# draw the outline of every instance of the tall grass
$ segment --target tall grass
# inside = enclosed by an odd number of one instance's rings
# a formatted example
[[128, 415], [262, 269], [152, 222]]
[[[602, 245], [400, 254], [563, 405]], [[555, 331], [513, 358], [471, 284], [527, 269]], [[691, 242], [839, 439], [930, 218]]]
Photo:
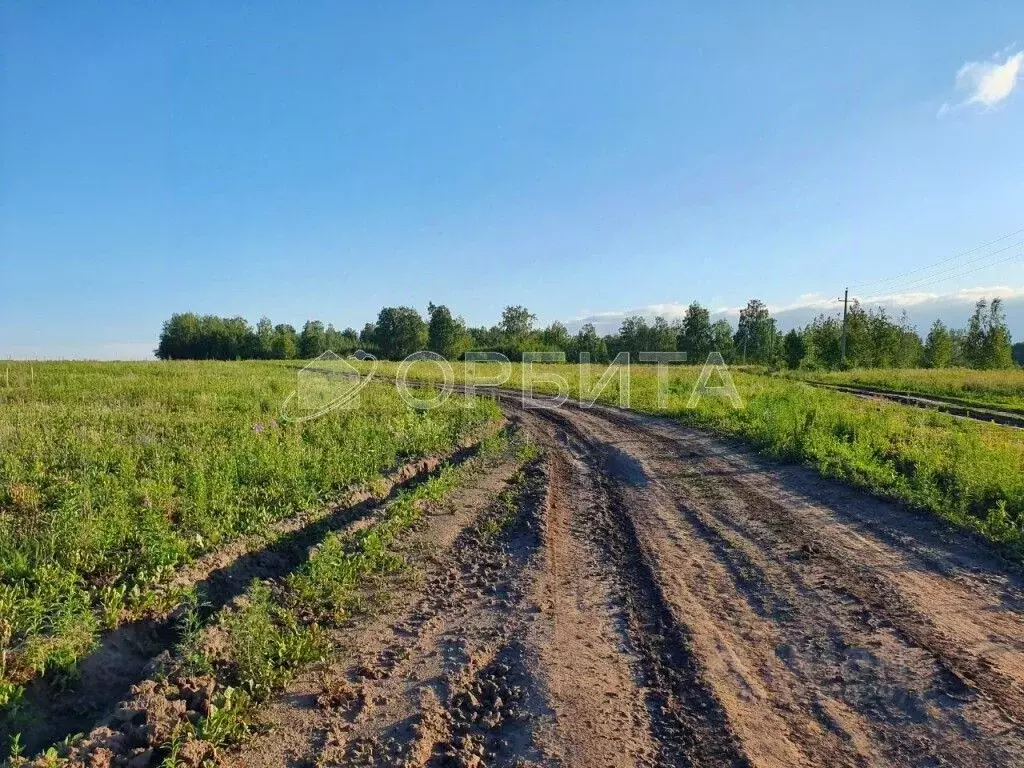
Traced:
[[295, 370], [268, 363], [174, 363], [18, 363], [0, 377], [0, 703], [17, 695], [18, 685], [37, 673], [69, 674], [94, 643], [98, 630], [130, 615], [165, 606], [158, 586], [179, 566], [239, 535], [257, 532], [296, 511], [317, 506], [350, 485], [365, 482], [406, 458], [445, 449], [475, 427], [499, 416], [494, 405], [483, 401], [469, 409], [455, 405], [424, 413], [409, 409], [390, 387], [369, 387], [358, 410], [336, 412], [303, 424], [280, 425], [276, 420], [286, 397], [295, 388]]
[[987, 371], [961, 368], [947, 369], [862, 369], [832, 372], [798, 372], [787, 374], [795, 378], [834, 384], [867, 386], [924, 395], [936, 395], [967, 400], [983, 405], [1024, 410], [1024, 369], [1019, 368]]
[[[762, 453], [786, 460], [807, 463], [823, 474], [933, 513], [972, 529], [1024, 556], [1024, 431], [956, 418], [941, 413], [889, 403], [877, 403], [841, 393], [817, 389], [792, 380], [734, 370], [732, 377], [745, 406], [735, 410], [725, 398], [705, 397], [692, 409], [686, 406], [701, 369], [693, 366], [670, 367], [663, 407], [659, 407], [657, 370], [651, 365], [634, 365], [630, 371], [632, 409], [669, 416], [683, 423], [744, 440]], [[555, 392], [555, 386], [546, 379], [554, 375], [566, 379], [572, 397], [580, 397], [580, 368], [572, 365], [533, 365], [536, 392]], [[436, 381], [440, 375], [436, 365], [414, 364], [409, 377]], [[615, 405], [619, 400], [618, 378], [614, 378], [598, 400]], [[513, 363], [508, 387], [520, 388], [526, 367]], [[474, 372], [457, 363], [453, 368], [457, 379], [463, 381]], [[497, 373], [495, 365], [474, 374], [481, 379]], [[384, 365], [378, 376], [394, 375], [394, 366]], [[589, 379], [592, 387], [601, 374], [596, 365]]]

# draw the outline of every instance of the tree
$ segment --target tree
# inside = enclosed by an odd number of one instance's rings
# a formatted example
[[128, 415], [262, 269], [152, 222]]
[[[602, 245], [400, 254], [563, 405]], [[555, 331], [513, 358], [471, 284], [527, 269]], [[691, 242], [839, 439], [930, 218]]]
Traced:
[[355, 331], [351, 329], [347, 329], [344, 331], [339, 331], [330, 323], [325, 332], [326, 349], [331, 351], [339, 355], [347, 355], [353, 352], [357, 348], [358, 337]]
[[296, 359], [299, 355], [298, 337], [295, 330], [291, 325], [285, 324], [280, 324], [274, 327], [274, 335], [272, 345], [272, 354], [274, 359]]
[[377, 329], [375, 323], [366, 323], [358, 336], [358, 344], [365, 350], [372, 349], [377, 350], [376, 337]]
[[989, 306], [984, 299], [978, 300], [974, 312], [969, 320], [967, 329], [963, 337], [963, 356], [965, 363], [971, 367], [985, 369], [1007, 368], [1012, 366], [1012, 342], [1000, 299], [996, 297]]
[[164, 360], [175, 359], [188, 359], [195, 358], [196, 345], [201, 335], [200, 326], [200, 319], [195, 313], [177, 313], [172, 315], [170, 319], [164, 322], [155, 354], [159, 358]]
[[1012, 352], [1012, 339], [1006, 322], [1001, 299], [995, 297], [991, 302], [985, 329], [985, 337], [983, 346], [984, 368], [1002, 369], [1012, 367], [1013, 363]]
[[949, 330], [941, 320], [936, 320], [929, 331], [924, 348], [923, 361], [926, 368], [943, 368], [950, 367], [954, 361], [954, 344], [953, 337]]
[[698, 302], [692, 302], [687, 309], [682, 324], [681, 333], [677, 342], [677, 348], [687, 353], [687, 362], [703, 363], [712, 349], [714, 342], [709, 310], [703, 307]]
[[503, 310], [500, 325], [501, 331], [511, 340], [517, 340], [531, 333], [537, 315], [530, 313], [525, 306], [508, 306]]
[[415, 352], [423, 349], [427, 342], [427, 328], [422, 318], [415, 309], [408, 307], [385, 307], [379, 313], [374, 336], [378, 348], [384, 357], [392, 359], [402, 359]]
[[1013, 345], [1012, 350], [1012, 357], [1015, 363], [1020, 366], [1024, 366], [1024, 342], [1020, 342]]
[[565, 325], [556, 321], [550, 325], [541, 332], [541, 340], [544, 345], [558, 350], [567, 351], [569, 350], [571, 343], [568, 331]]
[[869, 340], [867, 347], [858, 358], [858, 362], [875, 367], [887, 368], [896, 367], [900, 352], [903, 330], [890, 320], [884, 308], [879, 307], [877, 311], [869, 311], [866, 316], [868, 328]]
[[256, 331], [258, 351], [258, 356], [262, 359], [273, 359], [273, 350], [274, 328], [270, 319], [264, 316], [258, 321]]
[[904, 322], [901, 335], [898, 356], [895, 365], [900, 368], [918, 368], [922, 363], [924, 351], [922, 341], [915, 329], [910, 327]]
[[646, 342], [644, 351], [662, 352], [671, 351], [673, 352], [677, 350], [677, 342], [678, 330], [674, 328], [666, 321], [664, 317], [658, 316], [648, 330]]
[[571, 358], [578, 362], [582, 353], [587, 353], [591, 362], [608, 362], [610, 358], [605, 340], [598, 336], [593, 324], [588, 323], [583, 325], [573, 340], [570, 348]]
[[797, 369], [805, 358], [808, 350], [805, 335], [796, 329], [792, 329], [785, 335], [783, 345], [786, 364], [789, 369]]
[[782, 355], [781, 341], [778, 337], [775, 320], [771, 318], [767, 306], [758, 299], [751, 299], [745, 308], [740, 311], [739, 323], [734, 340], [737, 350], [744, 363], [750, 362], [768, 365], [773, 363], [776, 356]]
[[963, 329], [950, 329], [950, 334], [953, 346], [953, 360], [952, 365], [955, 367], [969, 367], [969, 363], [967, 359], [966, 344], [966, 331]]
[[648, 342], [650, 331], [646, 321], [642, 316], [637, 315], [625, 318], [621, 324], [616, 345], [616, 352], [623, 351], [629, 352], [632, 358], [636, 359], [639, 353], [648, 350]]
[[299, 356], [306, 359], [316, 358], [328, 350], [327, 336], [322, 322], [310, 320], [306, 322], [299, 337]]
[[260, 347], [258, 338], [246, 320], [240, 317], [227, 318], [210, 315], [200, 316], [193, 313], [175, 314], [164, 324], [155, 354], [162, 359], [200, 359], [223, 360], [248, 359], [258, 356]]
[[467, 330], [474, 348], [495, 350], [503, 345], [504, 340], [502, 330], [497, 326], [489, 328], [481, 326], [482, 327], [470, 328]]
[[823, 367], [833, 369], [840, 367], [841, 361], [841, 343], [842, 329], [840, 320], [836, 316], [823, 314], [816, 317], [806, 329], [806, 333], [816, 356], [816, 362]]
[[[735, 347], [733, 335], [733, 330], [728, 320], [722, 319], [715, 322], [711, 327], [711, 351], [715, 351], [719, 352], [727, 363], [731, 363], [735, 358]], [[705, 356], [704, 360], [693, 360], [693, 362], [703, 364], [706, 360]]]
[[466, 346], [465, 340], [466, 332], [463, 324], [454, 318], [447, 306], [430, 303], [428, 307], [429, 319], [427, 345], [429, 349], [449, 359], [456, 359]]
[[964, 360], [969, 367], [980, 368], [984, 367], [985, 355], [985, 328], [987, 303], [985, 299], [980, 299], [975, 306], [975, 310], [968, 322], [968, 326], [963, 338], [963, 348], [962, 352]]

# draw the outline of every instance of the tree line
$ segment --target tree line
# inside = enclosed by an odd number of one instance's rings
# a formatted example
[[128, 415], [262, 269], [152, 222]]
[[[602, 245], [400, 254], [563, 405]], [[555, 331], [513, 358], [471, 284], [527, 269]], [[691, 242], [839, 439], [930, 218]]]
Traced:
[[242, 317], [229, 318], [191, 313], [176, 314], [164, 323], [155, 355], [161, 359], [311, 359], [329, 351], [345, 356], [359, 349], [396, 361], [425, 348], [454, 361], [469, 351], [497, 351], [512, 360], [521, 360], [525, 352], [563, 352], [569, 361], [579, 361], [585, 352], [593, 362], [608, 362], [618, 354], [652, 351], [685, 352], [689, 362], [702, 363], [712, 351], [720, 352], [727, 363], [810, 369], [838, 369], [844, 367], [943, 367], [1004, 368], [1024, 363], [1024, 344], [1012, 345], [1000, 299], [979, 301], [963, 329], [954, 329], [937, 320], [923, 339], [905, 316], [893, 318], [883, 308], [865, 309], [854, 300], [847, 313], [844, 355], [843, 322], [837, 316], [822, 314], [805, 326], [782, 334], [764, 302], [752, 298], [741, 311], [735, 328], [726, 318], [712, 322], [710, 310], [694, 301], [681, 319], [670, 321], [658, 316], [652, 322], [639, 315], [625, 318], [617, 333], [600, 336], [592, 324], [586, 324], [574, 335], [559, 321], [538, 329], [535, 315], [522, 305], [506, 306], [496, 326], [470, 327], [443, 305], [429, 304], [425, 318], [414, 307], [383, 307], [375, 320], [358, 331], [310, 320], [299, 330], [289, 324], [274, 324], [265, 316], [253, 327]]

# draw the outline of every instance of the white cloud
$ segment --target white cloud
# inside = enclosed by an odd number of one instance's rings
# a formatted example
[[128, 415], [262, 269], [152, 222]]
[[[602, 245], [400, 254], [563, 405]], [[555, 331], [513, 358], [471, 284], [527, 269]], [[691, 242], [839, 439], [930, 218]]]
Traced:
[[1024, 287], [1000, 286], [990, 286], [986, 287], [964, 288], [951, 293], [943, 294], [924, 292], [915, 292], [867, 297], [860, 300], [864, 304], [901, 305], [912, 306], [942, 299], [951, 303], [972, 303], [982, 298], [1000, 297], [1005, 300], [1024, 298]]
[[[912, 292], [896, 294], [864, 296], [851, 294], [851, 299], [857, 298], [864, 307], [883, 307], [896, 316], [905, 309], [912, 314], [912, 320], [927, 327], [936, 316], [955, 326], [962, 325], [972, 305], [980, 298], [1000, 297], [1004, 301], [1015, 337], [1024, 332], [1024, 286], [1004, 286], [965, 287], [948, 293]], [[661, 303], [626, 310], [593, 312], [566, 322], [571, 332], [575, 332], [585, 323], [593, 323], [600, 334], [615, 333], [626, 317], [640, 315], [650, 320], [659, 315], [669, 320], [680, 319], [684, 316], [687, 304], [677, 303]], [[792, 302], [768, 304], [769, 311], [778, 318], [783, 329], [804, 324], [820, 313], [841, 313], [842, 302], [833, 297], [820, 294], [803, 294]], [[741, 306], [711, 308], [712, 319], [728, 318], [735, 324]]]
[[[955, 87], [959, 100], [954, 103], [945, 103], [940, 110], [940, 116], [953, 109], [974, 105], [988, 109], [997, 105], [1006, 99], [1013, 91], [1024, 68], [1024, 50], [1013, 53], [1005, 52], [988, 61], [978, 62], [968, 62], [961, 67], [956, 76]], [[1000, 64], [999, 60], [1005, 54], [1005, 60]]]

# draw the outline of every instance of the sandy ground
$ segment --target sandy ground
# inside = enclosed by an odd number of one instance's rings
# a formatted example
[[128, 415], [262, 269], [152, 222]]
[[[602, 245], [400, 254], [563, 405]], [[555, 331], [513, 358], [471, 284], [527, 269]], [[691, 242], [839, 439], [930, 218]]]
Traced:
[[400, 594], [391, 611], [352, 631], [353, 648], [333, 665], [302, 678], [266, 712], [273, 729], [237, 756], [238, 765], [499, 766], [1024, 766], [1024, 584], [1020, 572], [964, 533], [824, 479], [803, 468], [774, 466], [721, 441], [665, 421], [606, 409], [523, 410], [511, 399], [506, 408], [546, 451], [544, 461], [532, 469], [519, 505], [520, 523], [494, 542], [483, 542], [476, 530], [508, 468], [485, 473], [428, 527], [430, 544], [421, 582]]
[[508, 461], [483, 467], [448, 501], [430, 508], [423, 524], [402, 543], [416, 575], [389, 586], [385, 607], [335, 632], [332, 659], [301, 674], [261, 710], [263, 732], [220, 763], [255, 768], [298, 766], [514, 767], [699, 766], [1024, 766], [1024, 575], [982, 542], [927, 515], [918, 515], [800, 468], [769, 463], [728, 442], [658, 419], [606, 408], [526, 410], [512, 397], [501, 396], [506, 414], [544, 450], [525, 470]]

